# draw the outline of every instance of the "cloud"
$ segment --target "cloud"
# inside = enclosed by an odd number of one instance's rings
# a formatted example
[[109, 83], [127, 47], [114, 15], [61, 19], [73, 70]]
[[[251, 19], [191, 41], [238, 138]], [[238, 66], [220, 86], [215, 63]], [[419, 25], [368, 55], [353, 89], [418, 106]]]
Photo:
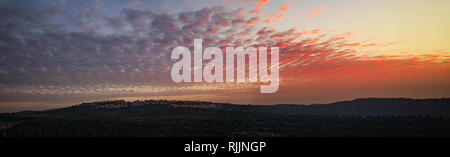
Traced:
[[259, 17], [254, 17], [250, 19], [245, 23], [250, 24], [259, 24]]
[[[226, 46], [253, 46], [280, 47], [280, 60], [281, 92], [287, 88], [296, 87], [297, 81], [314, 80], [311, 82], [330, 82], [334, 79], [347, 80], [357, 80], [361, 79], [374, 80], [386, 78], [397, 79], [406, 79], [411, 76], [422, 79], [431, 76], [441, 79], [447, 78], [449, 69], [448, 55], [411, 55], [403, 56], [373, 55], [370, 48], [380, 46], [385, 47], [405, 42], [401, 41], [384, 43], [375, 41], [367, 42], [349, 40], [355, 33], [354, 31], [343, 33], [314, 29], [310, 31], [293, 29], [283, 30], [258, 25], [259, 17], [244, 15], [244, 9], [229, 10], [224, 7], [210, 7], [196, 10], [173, 13], [154, 12], [146, 9], [124, 8], [115, 16], [108, 15], [102, 7], [88, 6], [77, 12], [71, 12], [59, 7], [50, 7], [43, 9], [26, 9], [8, 6], [0, 8], [0, 74], [0, 91], [5, 99], [14, 95], [101, 95], [108, 97], [124, 95], [131, 96], [156, 96], [169, 93], [182, 95], [194, 91], [198, 94], [216, 92], [241, 93], [257, 89], [258, 85], [252, 84], [240, 84], [239, 86], [227, 84], [173, 84], [170, 78], [170, 68], [173, 62], [170, 58], [170, 51], [177, 46], [185, 46], [192, 49], [194, 38], [203, 39], [204, 47], [214, 46], [222, 48]], [[276, 14], [264, 22], [275, 23], [287, 16], [286, 14]], [[260, 1], [256, 8], [260, 8], [269, 1]], [[319, 7], [311, 16], [322, 13]]]
[[[283, 13], [287, 11], [288, 11], [288, 10], [291, 5], [287, 4], [285, 5], [284, 5], [278, 9], [267, 18], [264, 22], [266, 24], [272, 24], [280, 22], [283, 18], [288, 16], [289, 15]], [[277, 15], [278, 14], [280, 15]]]
[[[155, 85], [168, 86], [172, 84], [169, 71], [171, 66], [170, 53], [173, 48], [177, 46], [192, 47], [193, 38], [205, 39], [205, 46], [223, 46], [231, 44], [239, 45], [252, 43], [250, 31], [259, 21], [259, 17], [237, 17], [241, 10], [228, 11], [223, 7], [214, 7], [193, 11], [182, 12], [175, 14], [157, 13], [143, 9], [126, 8], [117, 16], [104, 16], [102, 10], [93, 9], [93, 6], [87, 6], [82, 11], [71, 14], [61, 8], [55, 8], [40, 10], [25, 10], [21, 8], [4, 7], [0, 9], [1, 16], [0, 49], [2, 50], [0, 68], [0, 83], [2, 87], [1, 92], [14, 92], [23, 91], [25, 95], [30, 93], [41, 94], [53, 94], [57, 93], [70, 94], [80, 94], [73, 88], [62, 88], [68, 86], [78, 86], [85, 89], [92, 85], [151, 86]], [[27, 86], [31, 89], [42, 86], [46, 90], [21, 90], [26, 88], [14, 86]], [[89, 89], [84, 91], [100, 92], [96, 90]], [[46, 88], [52, 86], [61, 88]]]
[[261, 13], [261, 10], [260, 9], [265, 5], [271, 1], [272, 0], [260, 0], [256, 1], [258, 2], [253, 11], [252, 9], [249, 13], [254, 14]]
[[320, 8], [317, 8], [313, 10], [306, 18], [307, 20], [311, 20], [313, 16], [321, 14], [322, 12]]
[[278, 9], [278, 11], [282, 11], [283, 12], [288, 11], [291, 5], [287, 4], [284, 5]]
[[295, 14], [293, 18], [291, 19], [294, 20], [294, 21], [298, 19], [298, 17], [308, 12], [306, 10], [302, 10], [301, 12]]

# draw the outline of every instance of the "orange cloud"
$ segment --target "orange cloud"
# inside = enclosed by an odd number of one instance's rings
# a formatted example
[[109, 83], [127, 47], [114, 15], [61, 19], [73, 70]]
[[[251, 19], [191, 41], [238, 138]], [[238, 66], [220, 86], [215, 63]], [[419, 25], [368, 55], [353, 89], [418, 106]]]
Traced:
[[287, 4], [285, 5], [284, 5], [277, 10], [281, 11], [288, 11], [291, 5]]
[[272, 21], [273, 16], [271, 16], [267, 18], [264, 23], [269, 24], [271, 24], [271, 19]]
[[269, 0], [259, 0], [256, 6], [254, 7], [256, 8], [248, 13], [254, 13], [254, 14], [262, 12], [260, 10], [261, 6], [262, 7], [268, 3], [269, 2], [271, 1]]
[[320, 13], [322, 12], [320, 8], [317, 8], [313, 10], [306, 18], [307, 20], [311, 20], [314, 15], [322, 14]]
[[310, 32], [312, 34], [317, 34], [321, 32], [321, 30], [320, 29], [316, 29]]
[[271, 16], [267, 19], [266, 19], [265, 23], [268, 24], [273, 24], [278, 22], [282, 20], [282, 18], [289, 16], [286, 14], [282, 14], [277, 16], [276, 16], [274, 20], [271, 20], [275, 17], [273, 16]]
[[277, 14], [282, 13], [288, 11], [291, 5], [287, 4], [285, 5], [284, 5], [278, 9], [268, 17], [265, 21], [266, 24], [273, 24], [278, 22], [282, 20], [281, 19], [288, 16], [287, 14], [282, 14], [275, 16]]

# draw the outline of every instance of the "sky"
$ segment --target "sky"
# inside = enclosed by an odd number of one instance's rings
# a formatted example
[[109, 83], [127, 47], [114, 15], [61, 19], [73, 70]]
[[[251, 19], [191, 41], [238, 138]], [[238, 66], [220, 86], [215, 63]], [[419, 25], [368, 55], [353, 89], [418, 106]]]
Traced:
[[[71, 106], [83, 102], [123, 99], [128, 100], [163, 99], [178, 100], [196, 100], [245, 104], [303, 104], [324, 103], [370, 97], [390, 97], [431, 98], [450, 97], [450, 19], [450, 1], [446, 0], [242, 0], [162, 0], [156, 1], [130, 0], [2, 0], [0, 7], [0, 112], [12, 112], [26, 110], [39, 110]], [[254, 46], [280, 47], [280, 86], [278, 92], [271, 94], [259, 94], [260, 83], [175, 83], [171, 80], [170, 71], [175, 62], [170, 57], [171, 51], [179, 45], [192, 49], [194, 39], [203, 39], [203, 47]]]

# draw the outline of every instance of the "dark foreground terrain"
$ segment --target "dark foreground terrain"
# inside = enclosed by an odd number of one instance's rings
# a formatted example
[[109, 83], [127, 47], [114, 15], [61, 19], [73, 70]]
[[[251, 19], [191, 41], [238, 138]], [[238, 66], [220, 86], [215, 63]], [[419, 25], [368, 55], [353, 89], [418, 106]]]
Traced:
[[450, 136], [450, 99], [385, 99], [371, 98], [327, 104], [301, 105], [291, 105], [287, 104], [266, 106], [240, 105], [205, 102], [152, 100], [131, 102], [121, 101], [110, 101], [90, 103], [86, 103], [66, 108], [43, 111], [29, 111], [0, 114], [0, 122], [2, 137], [29, 136], [134, 136], [166, 137], [179, 136], [218, 136], [222, 137], [237, 136], [262, 136], [266, 137], [277, 136], [328, 136]]

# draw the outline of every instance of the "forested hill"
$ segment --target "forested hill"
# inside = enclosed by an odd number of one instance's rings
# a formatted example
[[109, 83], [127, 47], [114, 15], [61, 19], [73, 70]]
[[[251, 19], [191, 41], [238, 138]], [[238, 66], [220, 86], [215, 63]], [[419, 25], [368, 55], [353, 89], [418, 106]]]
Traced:
[[438, 116], [446, 116], [450, 115], [450, 98], [426, 99], [392, 98], [362, 98], [349, 101], [343, 101], [326, 104], [313, 104], [309, 105], [289, 104], [260, 105], [242, 104], [217, 103], [202, 101], [179, 101], [157, 100], [135, 101], [131, 102], [122, 100], [84, 103], [70, 107], [37, 112], [31, 111], [18, 112], [12, 114], [85, 114], [89, 113], [113, 111], [124, 110], [139, 112], [140, 113], [162, 111], [176, 110], [180, 108], [215, 110], [251, 111], [277, 113], [294, 114], [330, 115], [415, 115]]
[[43, 111], [29, 111], [0, 114], [0, 130], [3, 137], [14, 136], [152, 136], [222, 136], [355, 136], [450, 136], [450, 100], [446, 98], [440, 99], [407, 99], [401, 98], [391, 99], [369, 98], [325, 104], [301, 105], [284, 104], [272, 105], [242, 105], [194, 101], [176, 101], [154, 100], [127, 102], [123, 100], [85, 103], [65, 108]]

